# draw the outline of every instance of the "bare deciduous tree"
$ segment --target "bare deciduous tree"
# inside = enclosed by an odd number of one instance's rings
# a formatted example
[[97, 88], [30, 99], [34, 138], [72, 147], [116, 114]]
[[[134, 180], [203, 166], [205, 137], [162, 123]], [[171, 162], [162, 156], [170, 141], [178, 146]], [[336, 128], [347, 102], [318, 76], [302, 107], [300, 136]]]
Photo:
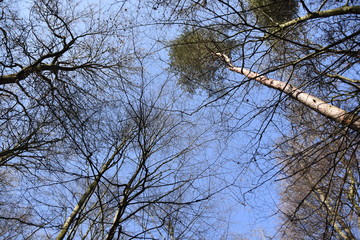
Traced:
[[357, 239], [360, 215], [358, 185], [359, 187], [358, 136], [349, 132], [345, 133], [341, 130], [336, 129], [332, 124], [311, 113], [308, 109], [298, 109], [302, 116], [290, 117], [297, 126], [278, 146], [279, 160], [283, 170], [282, 205], [281, 210], [284, 214], [283, 224], [280, 228], [283, 239]]
[[[201, 239], [216, 232], [223, 236], [229, 236], [211, 226], [217, 216], [210, 216], [209, 199], [226, 188], [244, 193], [239, 178], [260, 177], [244, 192], [249, 192], [274, 179], [280, 179], [282, 193], [279, 207], [284, 221], [279, 232], [286, 238], [300, 238], [353, 239], [358, 237], [359, 201], [358, 137], [360, 128], [359, 111], [359, 8], [354, 1], [300, 1], [250, 0], [246, 2], [235, 0], [191, 1], [145, 1], [137, 4], [129, 1], [89, 2], [37, 0], [29, 2], [0, 1], [1, 70], [0, 81], [0, 191], [3, 197], [0, 202], [0, 236], [7, 239]], [[154, 26], [184, 27], [182, 33], [164, 42], [171, 58], [161, 57], [169, 62], [170, 76], [146, 68], [145, 63], [161, 41], [151, 31]], [[199, 148], [215, 138], [214, 127], [228, 138], [216, 143], [227, 146], [236, 133], [242, 133], [242, 142], [237, 142], [231, 150], [233, 155], [207, 162], [207, 155], [215, 155], [215, 148], [195, 156]], [[183, 99], [174, 88], [165, 91], [170, 78], [176, 76], [179, 84], [196, 97]], [[139, 24], [139, 31], [150, 31], [152, 42], [138, 48], [139, 36], [134, 22]], [[138, 23], [141, 14], [150, 15], [153, 22]], [[226, 170], [225, 162], [237, 166]], [[215, 188], [214, 179], [224, 185]], [[205, 111], [211, 116], [207, 119], [202, 116]], [[200, 94], [204, 88], [209, 95]], [[285, 8], [280, 3], [287, 3], [289, 8]], [[317, 221], [322, 227], [314, 228]], [[16, 10], [23, 4], [24, 10]]]
[[133, 43], [127, 37], [133, 33], [131, 28], [127, 26], [127, 10], [118, 2], [105, 5], [88, 4], [84, 2], [36, 0], [27, 4], [28, 9], [17, 11], [17, 5], [25, 2], [1, 1], [1, 50], [3, 54], [0, 60], [1, 75], [0, 80], [0, 132], [1, 189], [2, 197], [0, 207], [1, 237], [5, 239], [151, 239], [172, 237], [176, 238], [206, 234], [205, 227], [201, 232], [198, 223], [199, 219], [204, 219], [200, 208], [215, 191], [196, 181], [206, 182], [208, 175], [204, 171], [210, 168], [190, 156], [202, 143], [201, 134], [195, 134], [194, 126], [171, 107], [175, 100], [164, 99], [161, 90], [158, 96], [149, 97], [144, 82], [138, 86], [139, 77], [144, 69], [134, 67], [135, 52], [129, 47]]

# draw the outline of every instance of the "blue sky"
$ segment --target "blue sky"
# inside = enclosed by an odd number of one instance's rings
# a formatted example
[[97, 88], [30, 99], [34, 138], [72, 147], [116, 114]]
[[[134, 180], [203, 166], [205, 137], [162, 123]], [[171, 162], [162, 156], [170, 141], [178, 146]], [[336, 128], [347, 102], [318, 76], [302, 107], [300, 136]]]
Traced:
[[[155, 106], [174, 115], [174, 121], [180, 119], [179, 128], [184, 136], [180, 136], [178, 141], [156, 155], [160, 159], [170, 153], [174, 153], [194, 140], [199, 146], [181, 161], [170, 166], [175, 168], [177, 164], [188, 163], [181, 174], [204, 177], [193, 183], [195, 189], [212, 192], [218, 192], [202, 210], [204, 215], [209, 215], [208, 223], [213, 224], [213, 231], [219, 236], [228, 236], [223, 239], [234, 239], [238, 236], [253, 240], [267, 239], [275, 235], [280, 222], [277, 213], [279, 198], [278, 193], [280, 186], [274, 177], [277, 172], [274, 145], [287, 130], [286, 120], [280, 115], [282, 111], [277, 105], [280, 95], [274, 90], [254, 84], [241, 75], [230, 72], [225, 83], [234, 88], [228, 96], [216, 100], [205, 91], [200, 90], [193, 94], [185, 92], [177, 83], [177, 75], [168, 71], [169, 64], [168, 46], [181, 32], [184, 28], [183, 22], [173, 25], [162, 25], [163, 9], [149, 5], [147, 1], [134, 1], [91, 0], [83, 2], [80, 8], [91, 2], [104, 7], [105, 17], [108, 10], [121, 20], [123, 24], [114, 30], [120, 38], [112, 37], [113, 44], [129, 51], [129, 64], [138, 72], [127, 79], [130, 90], [123, 96], [121, 91], [114, 93], [110, 85], [107, 89], [109, 106], [103, 108], [104, 116], [110, 118], [108, 123], [103, 120], [102, 124], [112, 130], [110, 124], [121, 118], [125, 108], [156, 102]], [[265, 72], [269, 66], [262, 54], [266, 54], [267, 46], [262, 46], [253, 54], [252, 49], [258, 46], [252, 44], [244, 51], [246, 62], [239, 61], [234, 64], [243, 64]], [[69, 156], [69, 167], [81, 169], [82, 164]], [[79, 23], [78, 30], [85, 28], [87, 24]], [[101, 153], [98, 158], [100, 162], [103, 157]], [[204, 16], [211, 17], [203, 12], [199, 12]], [[130, 154], [129, 159], [137, 157]], [[137, 102], [139, 96], [144, 98]], [[122, 85], [120, 80], [116, 84]], [[29, 13], [23, 10], [24, 15]], [[201, 24], [207, 25], [206, 21]], [[218, 12], [222, 11], [220, 6]]]
[[[262, 88], [253, 89], [254, 95], [248, 93], [250, 100], [248, 104], [240, 103], [241, 91], [230, 99], [226, 99], [215, 102], [212, 107], [207, 107], [194, 114], [203, 114], [203, 119], [207, 118], [211, 121], [217, 122], [220, 126], [215, 131], [223, 131], [218, 137], [225, 139], [210, 145], [198, 153], [197, 159], [205, 158], [218, 163], [222, 169], [218, 171], [227, 173], [219, 176], [219, 184], [232, 184], [229, 188], [223, 191], [216, 199], [221, 199], [220, 207], [224, 214], [223, 219], [229, 221], [229, 226], [224, 225], [222, 230], [233, 236], [239, 234], [244, 237], [255, 240], [274, 235], [277, 228], [278, 218], [273, 214], [277, 212], [276, 205], [278, 203], [277, 186], [272, 179], [259, 186], [259, 178], [262, 174], [253, 162], [253, 154], [256, 154], [261, 168], [266, 169], [274, 163], [273, 156], [265, 155], [269, 149], [265, 149], [266, 145], [271, 148], [273, 142], [279, 137], [272, 128], [271, 123], [264, 134], [258, 154], [248, 149], [257, 147], [253, 137], [254, 133], [262, 123], [263, 116], [252, 119], [256, 112], [251, 114], [253, 101], [265, 102], [272, 99], [274, 91]], [[138, 9], [137, 1], [126, 2], [125, 7], [130, 13], [132, 8], [137, 12], [139, 11], [138, 17], [133, 24], [138, 26], [133, 29], [136, 39], [135, 45], [141, 51], [152, 54], [142, 61], [146, 75], [146, 79], [150, 82], [149, 87], [150, 92], [156, 92], [157, 85], [162, 85], [165, 81], [171, 90], [179, 88], [176, 92], [181, 96], [180, 104], [185, 104], [186, 112], [192, 114], [205, 103], [210, 102], [206, 92], [200, 92], [194, 95], [183, 93], [177, 84], [176, 76], [166, 71], [168, 67], [168, 48], [164, 48], [165, 44], [174, 39], [181, 33], [183, 26], [162, 26], [154, 23], [148, 16], [146, 7]], [[243, 80], [243, 76], [232, 74], [230, 79], [235, 82]], [[249, 117], [240, 122], [236, 117], [232, 120], [231, 116], [241, 116], [249, 113]], [[251, 124], [245, 127], [238, 125], [251, 119]], [[227, 119], [226, 126], [219, 122], [223, 119]], [[257, 188], [250, 193], [244, 193], [255, 187]], [[227, 132], [226, 128], [233, 132]], [[215, 130], [210, 128], [210, 132]], [[270, 172], [267, 176], [271, 176]]]

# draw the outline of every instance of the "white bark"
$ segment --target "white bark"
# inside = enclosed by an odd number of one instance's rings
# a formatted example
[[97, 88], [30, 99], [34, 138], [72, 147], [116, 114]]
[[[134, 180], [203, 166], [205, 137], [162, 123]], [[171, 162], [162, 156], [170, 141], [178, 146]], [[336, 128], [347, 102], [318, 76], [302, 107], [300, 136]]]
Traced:
[[237, 67], [232, 65], [230, 58], [224, 54], [220, 53], [215, 54], [220, 57], [225, 61], [228, 66], [229, 70], [239, 73], [262, 84], [266, 86], [277, 90], [285, 93], [292, 98], [328, 118], [344, 125], [360, 133], [360, 117], [355, 115], [335, 106], [328, 103], [314, 96], [309, 94], [294, 86], [288, 83], [278, 80], [272, 79], [267, 77], [251, 71], [245, 68]]

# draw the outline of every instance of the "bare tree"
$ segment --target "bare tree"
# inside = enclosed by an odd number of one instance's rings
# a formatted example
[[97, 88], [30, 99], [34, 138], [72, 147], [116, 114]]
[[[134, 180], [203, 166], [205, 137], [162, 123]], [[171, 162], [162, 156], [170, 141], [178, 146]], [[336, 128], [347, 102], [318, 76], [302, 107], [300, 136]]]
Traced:
[[284, 214], [284, 223], [280, 230], [283, 234], [283, 239], [357, 239], [359, 226], [359, 193], [357, 189], [359, 185], [358, 138], [357, 134], [340, 132], [330, 123], [324, 123], [325, 119], [321, 119], [305, 109], [298, 109], [302, 116], [290, 117], [297, 126], [278, 146], [279, 160], [283, 170], [282, 205], [281, 210]]
[[[209, 218], [211, 197], [229, 187], [242, 189], [238, 180], [252, 175], [260, 177], [248, 192], [275, 178], [282, 180], [282, 202], [279, 207], [284, 220], [280, 231], [284, 238], [301, 236], [321, 238], [352, 239], [358, 237], [355, 224], [358, 219], [358, 182], [359, 86], [357, 63], [359, 52], [359, 8], [354, 1], [343, 2], [333, 1], [252, 0], [248, 2], [232, 0], [196, 1], [146, 1], [137, 3], [116, 1], [99, 4], [69, 1], [35, 0], [29, 3], [1, 0], [0, 29], [1, 43], [0, 74], [0, 187], [4, 197], [0, 203], [1, 237], [8, 239], [26, 238], [31, 239], [201, 239], [216, 232], [225, 235], [211, 224], [216, 217]], [[163, 57], [170, 66], [170, 77], [162, 72], [148, 82], [147, 76], [153, 69], [146, 69], [144, 63], [152, 52], [139, 53], [139, 49], [152, 48], [163, 40], [151, 33], [152, 42], [138, 48], [139, 33], [134, 27], [134, 22], [139, 23], [139, 31], [156, 26], [184, 27], [179, 37], [165, 42], [170, 58]], [[250, 143], [236, 143], [240, 155], [207, 162], [206, 155], [215, 155], [215, 148], [195, 156], [202, 145], [217, 137], [212, 130], [218, 125], [228, 138], [216, 143], [225, 145], [239, 131]], [[169, 78], [177, 77], [177, 82], [192, 94], [201, 93], [193, 99], [185, 98], [173, 89], [165, 93]], [[140, 23], [137, 18], [141, 12], [158, 22]], [[238, 166], [227, 171], [225, 161]], [[212, 177], [223, 184], [217, 188], [211, 181]], [[321, 219], [321, 229], [313, 227]], [[27, 10], [17, 11], [22, 3]], [[201, 95], [203, 88], [209, 94]], [[202, 116], [206, 111], [208, 119]]]
[[[2, 133], [1, 160], [2, 165], [6, 164], [8, 160], [25, 152], [34, 154], [42, 148], [47, 150], [54, 143], [63, 139], [66, 131], [80, 129], [81, 124], [95, 111], [96, 101], [105, 96], [112, 84], [119, 84], [130, 60], [129, 53], [122, 53], [127, 48], [122, 42], [121, 27], [120, 20], [116, 12], [109, 12], [107, 8], [101, 9], [91, 5], [87, 8], [80, 8], [77, 3], [69, 1], [35, 1], [29, 4], [29, 9], [19, 12], [16, 7], [24, 2], [1, 1], [1, 32], [2, 36], [1, 49], [2, 53], [1, 64], [0, 90], [2, 107], [1, 112], [1, 129]], [[118, 83], [108, 80], [113, 78], [118, 79]], [[103, 18], [104, 14], [110, 14], [108, 19]]]
[[200, 162], [192, 161], [191, 154], [202, 142], [200, 135], [196, 135], [191, 124], [172, 108], [171, 104], [162, 104], [162, 92], [154, 98], [145, 95], [145, 87], [135, 84], [141, 72], [132, 61], [136, 56], [124, 39], [133, 32], [127, 25], [126, 10], [122, 4], [95, 5], [71, 1], [47, 1], [37, 0], [30, 3], [25, 11], [17, 11], [17, 5], [24, 2], [1, 1], [1, 60], [0, 93], [1, 99], [0, 118], [1, 143], [0, 147], [2, 200], [0, 205], [1, 237], [5, 239], [141, 239], [151, 239], [206, 234], [206, 227], [200, 232], [197, 223], [203, 214], [198, 209], [213, 194], [213, 190], [199, 185], [197, 181], [206, 181], [205, 166], [200, 166]]
[[[360, 9], [353, 1], [342, 2], [328, 1], [224, 1], [210, 1], [204, 6], [192, 6], [193, 1], [181, 1], [175, 8], [162, 3], [179, 14], [169, 17], [169, 22], [185, 25], [183, 34], [178, 36], [170, 45], [170, 69], [176, 73], [180, 80], [180, 84], [191, 87], [192, 92], [199, 89], [214, 90], [219, 94], [212, 95], [201, 107], [208, 107], [223, 99], [227, 100], [222, 109], [230, 126], [234, 121], [238, 121], [230, 131], [247, 134], [253, 129], [253, 143], [248, 151], [253, 153], [247, 164], [253, 163], [260, 176], [253, 190], [265, 182], [278, 178], [284, 179], [282, 203], [286, 221], [283, 227], [284, 239], [319, 239], [356, 239], [358, 230], [358, 191], [354, 191], [358, 186], [358, 136], [360, 128], [359, 111], [359, 70], [359, 29], [358, 25]], [[202, 37], [191, 41], [184, 37], [189, 32]], [[281, 149], [280, 161], [274, 161], [279, 155], [273, 154], [276, 149]], [[273, 148], [269, 149], [268, 141], [273, 141]], [[219, 85], [217, 76], [224, 76]], [[317, 220], [321, 222], [321, 227], [315, 225]], [[258, 159], [263, 157], [265, 161], [260, 163]], [[184, 10], [191, 13], [183, 16]], [[195, 57], [196, 61], [185, 62]], [[235, 72], [223, 74], [226, 70]], [[256, 127], [252, 127], [251, 122], [256, 123]], [[192, 73], [185, 72], [192, 68]], [[217, 61], [224, 61], [222, 65]]]

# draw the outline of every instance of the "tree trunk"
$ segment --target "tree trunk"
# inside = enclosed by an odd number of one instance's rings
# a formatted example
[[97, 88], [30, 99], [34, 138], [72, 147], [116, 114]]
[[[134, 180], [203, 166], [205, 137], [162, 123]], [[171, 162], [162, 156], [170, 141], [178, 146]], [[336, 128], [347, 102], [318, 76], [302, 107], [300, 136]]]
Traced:
[[360, 133], [360, 118], [355, 114], [350, 113], [342, 109], [328, 103], [316, 97], [311, 95], [292, 85], [288, 83], [279, 80], [271, 79], [259, 74], [244, 68], [233, 66], [229, 57], [224, 54], [220, 53], [216, 53], [217, 56], [222, 57], [228, 66], [229, 70], [239, 73], [262, 84], [266, 86], [277, 90], [285, 93], [292, 98], [319, 113], [327, 118], [342, 124]]

